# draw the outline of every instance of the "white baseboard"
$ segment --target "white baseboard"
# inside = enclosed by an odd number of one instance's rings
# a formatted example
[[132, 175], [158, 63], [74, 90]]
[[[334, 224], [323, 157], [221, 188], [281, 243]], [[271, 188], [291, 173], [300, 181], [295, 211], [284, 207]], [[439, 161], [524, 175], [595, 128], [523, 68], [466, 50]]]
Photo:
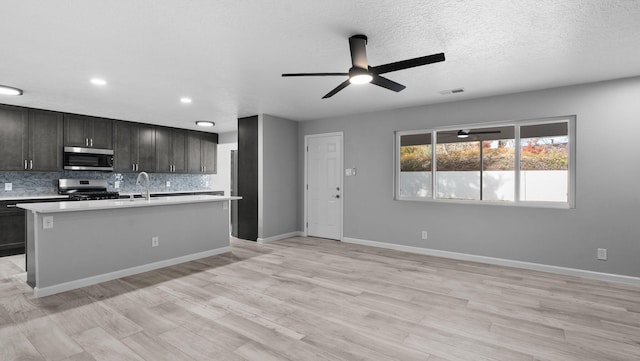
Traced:
[[231, 251], [231, 246], [220, 248], [160, 261], [148, 264], [133, 267], [108, 273], [67, 282], [51, 286], [41, 288], [37, 287], [34, 288], [34, 297], [42, 297], [104, 282], [128, 276], [174, 265], [199, 259], [225, 253]]
[[343, 242], [389, 249], [438, 257], [489, 264], [532, 270], [585, 278], [598, 280], [640, 285], [640, 278], [631, 276], [597, 272], [585, 270], [542, 264], [476, 255], [416, 247], [373, 241], [344, 237]]
[[258, 244], [263, 244], [283, 239], [300, 236], [303, 236], [303, 232], [299, 231], [295, 231], [297, 232], [292, 232], [284, 234], [274, 236], [265, 238], [258, 238], [257, 241]]

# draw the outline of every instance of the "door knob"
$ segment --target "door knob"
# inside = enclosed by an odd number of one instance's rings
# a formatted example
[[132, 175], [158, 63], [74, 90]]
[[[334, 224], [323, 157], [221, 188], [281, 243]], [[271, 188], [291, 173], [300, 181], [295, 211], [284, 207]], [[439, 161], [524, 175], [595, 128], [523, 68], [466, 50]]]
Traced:
[[340, 191], [340, 187], [336, 187], [336, 190], [339, 191]]
[[340, 195], [335, 195], [335, 198], [340, 198]]

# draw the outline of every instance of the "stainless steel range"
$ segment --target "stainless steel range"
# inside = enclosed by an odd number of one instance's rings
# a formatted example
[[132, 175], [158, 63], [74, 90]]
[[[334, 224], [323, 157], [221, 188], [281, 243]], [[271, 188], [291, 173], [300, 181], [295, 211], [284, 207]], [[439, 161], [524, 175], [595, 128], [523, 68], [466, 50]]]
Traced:
[[107, 180], [87, 179], [58, 179], [58, 194], [63, 195], [68, 195], [70, 200], [90, 200], [113, 199], [119, 198], [119, 193], [117, 192], [107, 191]]

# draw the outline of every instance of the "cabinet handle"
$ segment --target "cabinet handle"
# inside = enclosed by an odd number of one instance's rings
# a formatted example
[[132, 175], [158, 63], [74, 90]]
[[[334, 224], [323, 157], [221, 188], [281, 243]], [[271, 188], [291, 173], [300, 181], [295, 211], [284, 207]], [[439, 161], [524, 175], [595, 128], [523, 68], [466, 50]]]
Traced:
[[33, 160], [30, 160], [29, 163], [29, 167], [31, 171], [33, 168]]
[[88, 138], [85, 138], [85, 146], [87, 146], [88, 148], [89, 144]]
[[132, 170], [135, 171], [135, 165], [136, 164], [132, 163]]
[[18, 206], [15, 204], [8, 204], [7, 203], [6, 208], [15, 208]]
[[136, 171], [140, 170], [139, 169], [139, 164], [136, 163]]
[[90, 141], [90, 147], [93, 147], [93, 138], [91, 138]]
[[27, 160], [25, 158], [24, 163], [24, 169], [27, 170], [28, 168]]

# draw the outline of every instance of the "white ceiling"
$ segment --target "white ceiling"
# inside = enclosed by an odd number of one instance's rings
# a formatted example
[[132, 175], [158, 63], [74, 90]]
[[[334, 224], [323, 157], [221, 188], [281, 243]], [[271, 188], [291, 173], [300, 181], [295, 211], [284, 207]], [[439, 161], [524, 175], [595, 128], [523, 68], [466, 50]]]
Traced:
[[[236, 118], [264, 113], [300, 121], [363, 112], [450, 101], [640, 75], [640, 0], [535, 0], [525, 1], [383, 0], [369, 1], [323, 0], [212, 0], [52, 0], [3, 1], [0, 10], [0, 83], [24, 89], [22, 97], [0, 96], [0, 103], [12, 104], [193, 129], [195, 120], [214, 120], [217, 124], [212, 131], [221, 132], [236, 130]], [[398, 94], [370, 84], [349, 87], [328, 100], [320, 98], [345, 79], [339, 77], [281, 78], [281, 72], [346, 72], [350, 66], [348, 37], [359, 32], [368, 36], [367, 55], [372, 66], [444, 51], [447, 61], [384, 75], [408, 87]], [[89, 83], [90, 77], [104, 77], [109, 84], [101, 89]], [[464, 87], [464, 94], [440, 95], [439, 91]], [[191, 97], [194, 103], [187, 105], [178, 102], [181, 96]]]

